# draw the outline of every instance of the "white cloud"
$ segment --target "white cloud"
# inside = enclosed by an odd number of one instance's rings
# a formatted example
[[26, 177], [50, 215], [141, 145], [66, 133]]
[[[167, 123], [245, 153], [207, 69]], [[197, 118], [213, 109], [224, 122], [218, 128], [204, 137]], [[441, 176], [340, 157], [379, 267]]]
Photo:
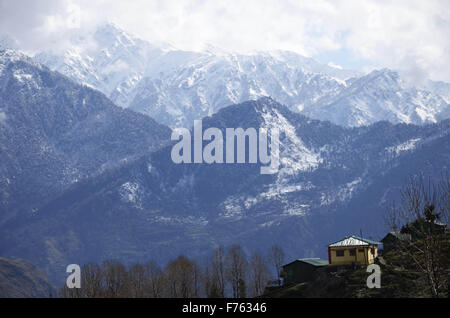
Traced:
[[334, 63], [330, 61], [328, 64], [328, 66], [333, 67], [339, 69], [343, 69], [343, 67]]
[[[184, 49], [200, 49], [206, 42], [229, 50], [242, 51], [283, 49], [292, 50], [310, 56], [343, 49], [352, 53], [356, 57], [367, 61], [371, 66], [397, 68], [415, 81], [426, 75], [436, 80], [450, 81], [450, 63], [449, 59], [450, 37], [450, 11], [446, 0], [426, 0], [395, 1], [373, 0], [368, 1], [324, 0], [298, 1], [294, 0], [213, 0], [136, 0], [132, 1], [92, 0], [64, 0], [60, 1], [42, 0], [38, 1], [26, 0], [13, 1], [0, 0], [0, 29], [19, 39], [30, 51], [47, 47], [65, 47], [69, 35], [80, 31], [73, 27], [79, 24], [81, 30], [86, 30], [106, 21], [114, 22], [131, 33], [150, 41], [167, 42]], [[343, 61], [331, 61], [341, 65]]]

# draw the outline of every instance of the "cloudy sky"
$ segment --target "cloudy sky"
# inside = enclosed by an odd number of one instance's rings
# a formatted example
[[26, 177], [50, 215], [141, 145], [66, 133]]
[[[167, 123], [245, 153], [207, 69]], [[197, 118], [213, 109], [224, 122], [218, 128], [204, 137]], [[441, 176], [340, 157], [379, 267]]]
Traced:
[[428, 78], [450, 82], [450, 0], [371, 1], [317, 0], [306, 1], [292, 0], [133, 0], [129, 1], [111, 0], [0, 0], [0, 33], [6, 34], [19, 41], [22, 48], [30, 51], [37, 51], [46, 48], [65, 48], [69, 33], [87, 31], [102, 23], [113, 22], [128, 32], [152, 42], [168, 42], [181, 49], [197, 50], [207, 43], [229, 50], [244, 52], [259, 50], [285, 49], [295, 51], [323, 62], [364, 71], [375, 68], [388, 67], [401, 71], [413, 80]]

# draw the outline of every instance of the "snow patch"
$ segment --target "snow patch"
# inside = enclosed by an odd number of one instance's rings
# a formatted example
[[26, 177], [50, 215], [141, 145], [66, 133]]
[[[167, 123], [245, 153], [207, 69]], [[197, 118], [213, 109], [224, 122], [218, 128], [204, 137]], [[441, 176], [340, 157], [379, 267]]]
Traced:
[[307, 211], [310, 206], [309, 205], [301, 204], [300, 205], [296, 205], [286, 210], [285, 210], [283, 214], [289, 216], [305, 216]]
[[19, 70], [18, 70], [14, 72], [13, 75], [18, 81], [23, 83], [24, 82], [31, 80], [33, 78], [32, 74], [24, 73], [23, 71]]
[[244, 213], [243, 207], [239, 199], [234, 198], [230, 197], [232, 198], [227, 198], [221, 205], [221, 207], [226, 211], [220, 214], [223, 218], [228, 218], [239, 219], [243, 217]]
[[406, 151], [411, 151], [415, 149], [416, 148], [416, 144], [420, 141], [420, 138], [414, 138], [416, 139], [411, 139], [407, 141], [396, 146], [390, 147], [387, 148], [388, 153], [392, 153], [396, 155], [397, 156]]
[[269, 130], [278, 128], [280, 132], [280, 169], [278, 175], [278, 182], [283, 183], [289, 176], [293, 176], [301, 172], [311, 172], [317, 169], [319, 165], [324, 160], [320, 157], [320, 153], [308, 148], [301, 139], [297, 135], [295, 127], [276, 109], [268, 110], [265, 106], [261, 113], [264, 123], [260, 126]]
[[320, 202], [320, 206], [327, 206], [332, 204], [337, 201], [344, 202], [352, 198], [355, 193], [362, 187], [363, 183], [363, 177], [359, 177], [354, 180], [343, 185], [338, 187], [337, 191], [329, 192], [325, 193], [325, 192], [321, 194]]
[[119, 191], [122, 201], [129, 203], [131, 203], [134, 207], [142, 209], [142, 192], [141, 188], [139, 184], [135, 182], [127, 182], [123, 184], [122, 184], [119, 190]]

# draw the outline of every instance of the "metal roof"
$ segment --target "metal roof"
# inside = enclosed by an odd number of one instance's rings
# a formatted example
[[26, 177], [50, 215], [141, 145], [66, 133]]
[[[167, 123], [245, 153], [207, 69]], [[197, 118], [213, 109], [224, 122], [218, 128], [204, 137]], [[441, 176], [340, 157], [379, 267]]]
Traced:
[[411, 240], [411, 234], [402, 233], [398, 232], [389, 232], [382, 240], [382, 241], [386, 239], [389, 235], [391, 235], [395, 237], [400, 240]]
[[325, 266], [329, 265], [329, 261], [318, 258], [304, 258], [302, 259], [298, 259], [290, 263], [283, 265], [283, 267], [299, 261], [299, 262], [303, 262], [309, 264], [313, 266]]
[[346, 237], [343, 239], [337, 242], [330, 244], [329, 247], [351, 246], [359, 246], [374, 245], [378, 245], [382, 243], [378, 242], [368, 239], [362, 238], [355, 236], [349, 236], [351, 237]]
[[301, 261], [310, 264], [314, 266], [324, 266], [329, 265], [329, 262], [326, 260], [325, 260], [318, 258], [306, 258], [302, 259], [298, 259], [298, 261]]

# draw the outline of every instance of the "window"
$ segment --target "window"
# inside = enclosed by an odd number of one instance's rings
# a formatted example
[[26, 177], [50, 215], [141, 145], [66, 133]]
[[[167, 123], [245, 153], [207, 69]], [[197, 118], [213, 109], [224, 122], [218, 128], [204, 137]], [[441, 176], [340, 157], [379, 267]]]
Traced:
[[364, 253], [364, 249], [359, 249], [360, 254], [361, 253]]
[[355, 256], [356, 254], [356, 249], [350, 249], [350, 256]]
[[375, 249], [373, 248], [371, 248], [371, 252], [374, 256], [375, 254]]
[[346, 250], [336, 250], [336, 256], [339, 257], [343, 257], [344, 255], [344, 251]]

